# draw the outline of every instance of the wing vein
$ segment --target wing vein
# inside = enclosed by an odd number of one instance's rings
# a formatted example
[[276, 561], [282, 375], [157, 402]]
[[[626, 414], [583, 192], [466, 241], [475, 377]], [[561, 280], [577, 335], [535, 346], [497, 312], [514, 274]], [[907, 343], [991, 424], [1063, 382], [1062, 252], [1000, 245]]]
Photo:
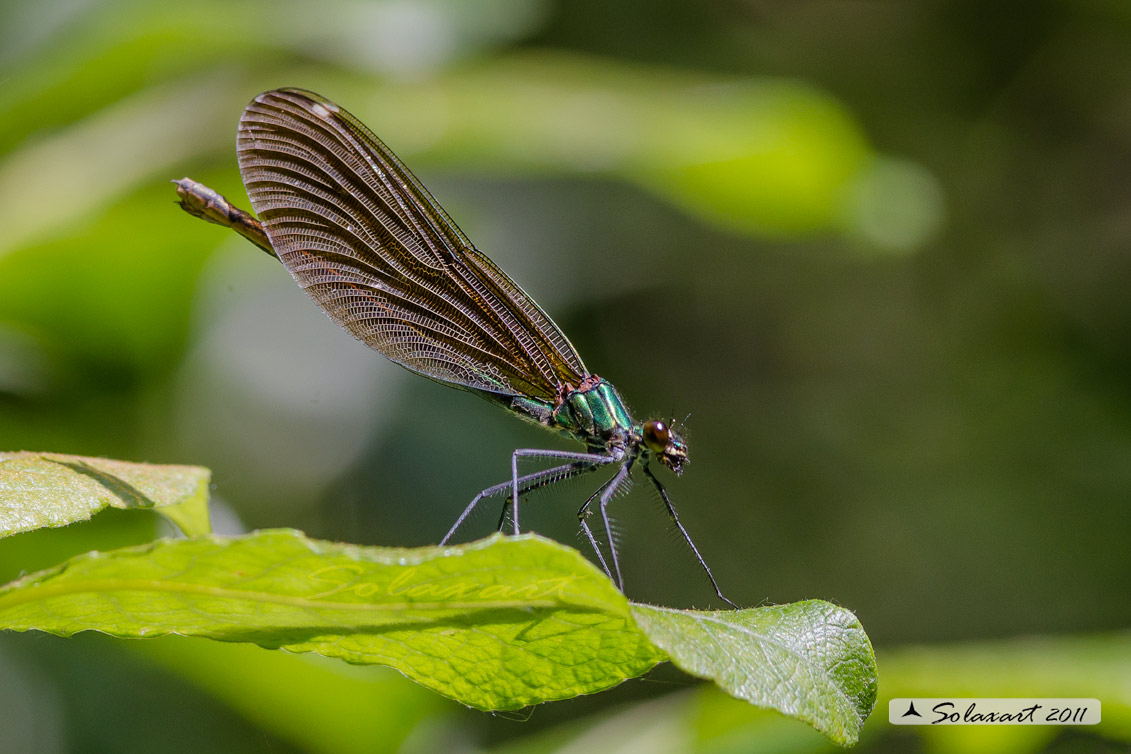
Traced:
[[316, 95], [298, 90], [277, 90], [258, 96], [246, 109], [240, 123], [238, 147], [241, 171], [253, 206], [281, 260], [308, 295], [335, 323], [402, 366], [455, 387], [544, 398], [555, 397], [564, 383], [576, 384], [588, 373], [568, 339], [520, 287], [473, 246], [425, 188], [387, 147], [353, 116]]

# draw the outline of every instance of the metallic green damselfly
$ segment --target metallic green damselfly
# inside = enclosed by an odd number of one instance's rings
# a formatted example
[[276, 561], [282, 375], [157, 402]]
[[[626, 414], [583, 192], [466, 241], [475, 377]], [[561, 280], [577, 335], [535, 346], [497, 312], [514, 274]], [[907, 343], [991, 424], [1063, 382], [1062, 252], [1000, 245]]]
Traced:
[[[240, 171], [254, 211], [262, 221], [237, 208], [213, 190], [187, 178], [176, 181], [181, 207], [192, 215], [231, 228], [279, 260], [322, 311], [358, 339], [405, 368], [446, 385], [470, 391], [530, 421], [573, 438], [586, 446], [583, 452], [519, 448], [512, 453], [510, 479], [477, 494], [440, 543], [447, 543], [483, 499], [506, 494], [499, 529], [509, 513], [515, 535], [519, 533], [519, 501], [524, 493], [601, 468], [617, 469], [578, 510], [579, 523], [605, 572], [623, 588], [619, 559], [607, 512], [609, 502], [637, 466], [658, 492], [668, 513], [709, 578], [718, 596], [729, 604], [649, 464], [652, 460], [680, 475], [688, 459], [687, 447], [678, 430], [661, 420], [634, 421], [613, 384], [588, 371], [571, 343], [539, 306], [509, 276], [478, 251], [408, 168], [354, 116], [317, 94], [297, 89], [279, 89], [259, 95], [247, 106], [239, 122], [237, 148]], [[587, 521], [595, 503], [609, 542], [607, 559]], [[519, 475], [519, 458], [551, 458], [561, 463], [540, 471]]]

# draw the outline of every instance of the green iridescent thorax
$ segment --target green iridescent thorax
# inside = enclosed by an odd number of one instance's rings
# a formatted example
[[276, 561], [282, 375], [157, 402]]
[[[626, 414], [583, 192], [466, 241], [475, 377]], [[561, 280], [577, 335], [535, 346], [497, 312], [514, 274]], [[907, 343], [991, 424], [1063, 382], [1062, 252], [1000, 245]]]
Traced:
[[607, 446], [610, 440], [617, 439], [627, 443], [628, 437], [634, 433], [634, 423], [616, 389], [609, 382], [596, 377], [591, 384], [566, 393], [562, 402], [552, 413], [552, 425], [576, 437], [590, 446]]

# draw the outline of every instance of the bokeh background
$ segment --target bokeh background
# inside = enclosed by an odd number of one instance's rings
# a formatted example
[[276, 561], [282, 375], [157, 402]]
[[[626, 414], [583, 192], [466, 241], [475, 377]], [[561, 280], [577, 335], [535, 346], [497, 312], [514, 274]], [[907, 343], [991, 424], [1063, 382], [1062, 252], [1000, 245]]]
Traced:
[[[856, 611], [879, 650], [882, 695], [1101, 697], [1106, 722], [1090, 730], [974, 728], [892, 733], [883, 700], [867, 729], [861, 751], [1125, 751], [1131, 736], [1131, 505], [1131, 5], [1119, 0], [1021, 2], [806, 0], [627, 1], [566, 0], [282, 1], [5, 0], [0, 8], [0, 446], [212, 467], [216, 525], [225, 532], [290, 525], [318, 537], [381, 545], [435, 544], [475, 492], [506, 477], [511, 448], [565, 445], [481, 401], [408, 374], [341, 333], [305, 299], [282, 268], [236, 236], [182, 214], [168, 180], [189, 174], [247, 207], [234, 156], [236, 120], [251, 96], [279, 85], [314, 89], [354, 112], [411, 166], [470, 237], [550, 311], [594, 371], [616, 383], [637, 415], [688, 418], [691, 465], [668, 489], [730, 598], [749, 606], [823, 597]], [[521, 716], [478, 714], [426, 692], [391, 672], [196, 640], [114, 641], [92, 634], [68, 640], [34, 634], [0, 636], [0, 752], [669, 752], [820, 751], [829, 746], [802, 725], [731, 702], [668, 668], [600, 695], [543, 706]], [[628, 595], [637, 600], [682, 607], [720, 605], [651, 493], [643, 486], [615, 504]], [[89, 524], [0, 541], [3, 580], [75, 553], [150, 539], [159, 525], [145, 512], [108, 512]], [[575, 511], [594, 481], [546, 493], [523, 507], [526, 525], [578, 546]], [[474, 521], [466, 536], [487, 534], [496, 510]]]

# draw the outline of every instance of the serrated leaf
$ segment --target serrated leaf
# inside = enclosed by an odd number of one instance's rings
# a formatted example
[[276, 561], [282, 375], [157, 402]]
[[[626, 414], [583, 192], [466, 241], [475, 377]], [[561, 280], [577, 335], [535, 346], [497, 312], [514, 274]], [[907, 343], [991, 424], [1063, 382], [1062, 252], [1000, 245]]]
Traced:
[[690, 674], [713, 680], [731, 695], [805, 721], [842, 746], [857, 742], [860, 728], [876, 703], [877, 679], [874, 652], [858, 620], [852, 612], [823, 601], [813, 600], [785, 605], [737, 611], [682, 611], [635, 604], [631, 606], [637, 622], [654, 643], [665, 650], [675, 664]]
[[178, 465], [153, 465], [54, 453], [20, 452], [0, 452], [0, 537], [47, 527], [58, 527], [85, 520], [107, 507], [124, 508], [153, 508], [166, 515], [189, 536], [209, 531], [207, 503], [210, 474], [206, 468]]
[[642, 673], [666, 657], [635, 626], [625, 597], [577, 551], [535, 536], [495, 537], [460, 547], [403, 550], [355, 546], [310, 540], [291, 530], [271, 530], [236, 538], [206, 537], [187, 540], [163, 540], [150, 545], [81, 556], [55, 568], [33, 574], [0, 589], [0, 627], [21, 630], [37, 629], [65, 636], [87, 629], [122, 637], [143, 637], [176, 633], [326, 655], [353, 662], [389, 665], [431, 689], [479, 709], [509, 709], [601, 690]]

